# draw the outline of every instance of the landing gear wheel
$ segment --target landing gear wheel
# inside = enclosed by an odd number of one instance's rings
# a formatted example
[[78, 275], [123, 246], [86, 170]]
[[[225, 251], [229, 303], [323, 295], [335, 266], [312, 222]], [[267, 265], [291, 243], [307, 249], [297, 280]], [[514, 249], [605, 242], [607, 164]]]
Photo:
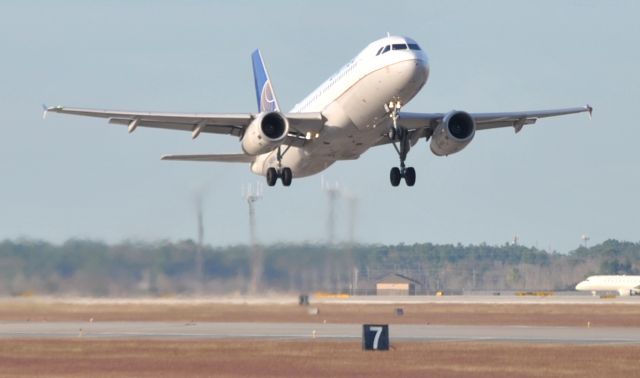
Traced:
[[414, 168], [412, 167], [407, 167], [404, 174], [405, 181], [407, 186], [411, 187], [414, 186], [416, 179], [416, 173]]
[[276, 183], [278, 178], [278, 174], [275, 168], [272, 167], [267, 169], [266, 175], [267, 185], [273, 187]]
[[393, 167], [390, 172], [390, 179], [391, 185], [396, 188], [399, 184], [401, 180], [401, 173], [399, 168], [397, 167]]
[[292, 179], [293, 177], [291, 169], [287, 167], [286, 167], [282, 169], [281, 175], [282, 183], [284, 184], [282, 185], [287, 187], [291, 185]]

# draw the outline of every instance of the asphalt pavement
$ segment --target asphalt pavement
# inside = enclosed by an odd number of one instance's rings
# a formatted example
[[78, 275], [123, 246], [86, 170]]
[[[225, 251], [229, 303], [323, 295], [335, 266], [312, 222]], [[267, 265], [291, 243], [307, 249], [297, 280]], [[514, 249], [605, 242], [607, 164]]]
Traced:
[[[227, 323], [209, 322], [195, 323], [173, 322], [2, 322], [0, 326], [0, 339], [46, 339], [69, 338], [108, 339], [172, 339], [195, 340], [226, 339], [280, 339], [301, 340], [328, 339], [359, 340], [362, 335], [362, 324], [290, 323]], [[504, 341], [534, 343], [602, 344], [640, 344], [640, 328], [590, 327], [497, 326], [405, 325], [396, 325], [390, 324], [390, 341], [417, 341], [421, 342], [446, 341]]]

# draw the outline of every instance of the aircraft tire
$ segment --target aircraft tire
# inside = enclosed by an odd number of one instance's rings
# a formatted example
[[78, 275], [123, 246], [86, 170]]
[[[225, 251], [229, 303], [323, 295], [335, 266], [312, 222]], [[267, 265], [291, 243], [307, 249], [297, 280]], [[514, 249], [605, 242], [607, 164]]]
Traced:
[[282, 171], [281, 175], [283, 186], [287, 187], [291, 185], [292, 179], [293, 178], [292, 171], [290, 168], [286, 167], [282, 169]]
[[267, 169], [266, 176], [267, 185], [272, 187], [276, 184], [278, 177], [278, 176], [277, 172], [275, 168], [272, 167]]
[[414, 168], [412, 167], [407, 167], [405, 171], [405, 180], [406, 184], [410, 187], [414, 186], [416, 179], [416, 173]]
[[397, 167], [393, 167], [390, 172], [390, 180], [391, 184], [393, 187], [397, 187], [399, 184], [401, 180], [401, 176], [400, 169]]

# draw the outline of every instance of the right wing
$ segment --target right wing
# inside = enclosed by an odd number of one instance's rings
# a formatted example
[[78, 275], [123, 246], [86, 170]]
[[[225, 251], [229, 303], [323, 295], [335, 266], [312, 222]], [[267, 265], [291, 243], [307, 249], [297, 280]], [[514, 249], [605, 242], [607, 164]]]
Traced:
[[[517, 133], [521, 130], [524, 125], [530, 125], [536, 123], [537, 119], [580, 113], [589, 113], [589, 117], [593, 111], [592, 106], [587, 105], [574, 108], [555, 109], [545, 110], [533, 110], [518, 112], [478, 113], [468, 113], [476, 121], [476, 130], [482, 130], [493, 129], [501, 127], [513, 127]], [[416, 131], [421, 130], [426, 134], [433, 131], [443, 120], [447, 113], [412, 113], [400, 112], [399, 123], [411, 131]]]
[[[196, 138], [202, 133], [225, 134], [240, 137], [258, 114], [249, 113], [227, 114], [205, 113], [183, 113], [149, 112], [108, 110], [64, 107], [60, 106], [48, 107], [44, 106], [44, 116], [48, 112], [102, 118], [107, 118], [111, 124], [127, 125], [129, 132], [133, 132], [138, 126], [145, 127], [169, 129], [192, 132], [192, 138]], [[308, 136], [319, 132], [324, 125], [325, 120], [321, 113], [289, 113], [283, 115], [289, 120], [290, 130], [284, 144], [288, 145], [301, 146], [308, 140]]]
[[[590, 118], [593, 108], [589, 105], [584, 106], [569, 108], [542, 110], [511, 112], [475, 113], [468, 113], [474, 119], [476, 126], [476, 130], [483, 130], [506, 127], [513, 127], [516, 133], [520, 132], [525, 125], [535, 124], [538, 119], [580, 113], [588, 113]], [[411, 143], [413, 146], [421, 137], [430, 137], [438, 126], [442, 123], [447, 113], [422, 113], [400, 112], [399, 115], [398, 123], [408, 130]], [[385, 145], [393, 142], [388, 138], [381, 138], [376, 145]]]
[[[469, 113], [476, 123], [476, 130], [482, 130], [505, 127], [514, 127], [515, 131], [519, 132], [524, 125], [534, 124], [538, 119], [579, 113], [588, 112], [590, 117], [593, 109], [590, 105], [580, 107], [545, 110], [524, 111], [516, 112], [471, 113]], [[399, 116], [399, 123], [411, 130], [416, 130], [433, 131], [443, 120], [447, 113], [413, 113], [401, 112]]]

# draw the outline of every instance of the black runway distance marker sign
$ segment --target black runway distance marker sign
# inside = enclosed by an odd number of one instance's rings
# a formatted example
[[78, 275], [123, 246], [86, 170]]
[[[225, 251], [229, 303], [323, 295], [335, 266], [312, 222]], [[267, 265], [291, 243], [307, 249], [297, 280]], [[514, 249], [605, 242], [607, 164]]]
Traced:
[[363, 327], [362, 346], [363, 350], [382, 350], [384, 351], [389, 350], [389, 332], [388, 325], [372, 324], [364, 324]]

